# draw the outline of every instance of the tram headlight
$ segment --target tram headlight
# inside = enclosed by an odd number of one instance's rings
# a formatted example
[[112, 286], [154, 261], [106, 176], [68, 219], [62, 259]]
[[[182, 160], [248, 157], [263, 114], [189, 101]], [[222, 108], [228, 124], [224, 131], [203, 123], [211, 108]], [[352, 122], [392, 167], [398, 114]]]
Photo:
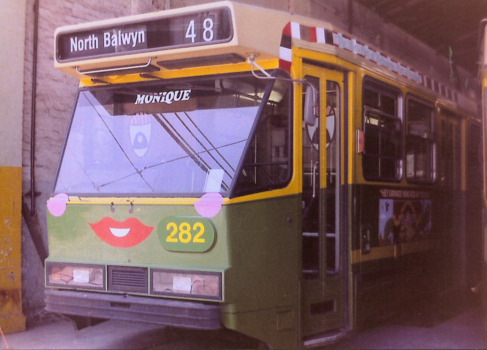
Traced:
[[105, 290], [105, 267], [102, 265], [94, 265], [74, 264], [68, 263], [46, 262], [46, 285], [53, 287], [61, 287], [85, 289], [92, 289]]
[[154, 294], [172, 296], [193, 297], [205, 299], [222, 300], [222, 274], [218, 272], [185, 271], [165, 270], [152, 270], [151, 285], [151, 293]]

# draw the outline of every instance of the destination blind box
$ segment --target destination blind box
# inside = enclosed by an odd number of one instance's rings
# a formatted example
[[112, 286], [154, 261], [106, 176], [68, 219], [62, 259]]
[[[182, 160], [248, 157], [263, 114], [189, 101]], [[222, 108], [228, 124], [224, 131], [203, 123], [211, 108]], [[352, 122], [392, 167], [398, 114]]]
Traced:
[[70, 61], [158, 51], [163, 50], [197, 46], [229, 42], [233, 36], [231, 13], [229, 8], [221, 7], [215, 9], [168, 17], [149, 19], [144, 21], [128, 23], [120, 25], [109, 25], [63, 33], [57, 33], [56, 40], [56, 60], [61, 63]]

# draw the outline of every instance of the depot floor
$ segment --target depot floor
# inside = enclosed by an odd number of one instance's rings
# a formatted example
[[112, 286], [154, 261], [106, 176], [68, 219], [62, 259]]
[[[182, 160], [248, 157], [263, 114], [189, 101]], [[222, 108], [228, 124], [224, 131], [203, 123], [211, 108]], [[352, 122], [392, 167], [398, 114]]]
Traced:
[[[179, 330], [153, 325], [112, 320], [80, 330], [75, 330], [72, 324], [69, 320], [57, 316], [51, 317], [30, 327], [27, 331], [6, 335], [4, 340], [0, 339], [0, 349], [159, 349], [248, 348], [249, 344], [236, 339], [226, 339], [227, 335], [197, 331]], [[485, 349], [483, 337], [485, 332], [482, 307], [478, 304], [466, 306], [454, 314], [449, 316], [433, 325], [416, 325], [409, 322], [395, 321], [372, 328], [355, 334], [340, 342], [327, 347], [335, 349]]]

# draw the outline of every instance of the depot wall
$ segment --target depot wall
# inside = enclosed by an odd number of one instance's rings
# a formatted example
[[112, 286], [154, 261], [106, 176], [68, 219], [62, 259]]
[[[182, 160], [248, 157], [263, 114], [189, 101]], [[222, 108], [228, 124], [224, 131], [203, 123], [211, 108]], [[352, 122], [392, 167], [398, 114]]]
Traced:
[[[25, 28], [26, 37], [25, 44], [23, 89], [24, 87], [22, 143], [19, 149], [22, 153], [22, 187], [24, 206], [22, 233], [22, 261], [23, 307], [24, 313], [27, 318], [27, 325], [44, 317], [44, 275], [42, 261], [42, 251], [47, 249], [46, 216], [46, 202], [51, 193], [54, 179], [78, 85], [77, 80], [60, 72], [53, 67], [53, 52], [54, 32], [57, 27], [103, 19], [131, 15], [133, 0], [102, 1], [98, 0], [36, 0], [39, 5], [37, 31], [34, 25], [35, 21], [35, 0], [27, 0]], [[34, 49], [34, 39], [37, 35], [37, 53]], [[26, 219], [30, 222], [30, 226], [26, 226]], [[31, 103], [33, 94], [35, 106]]]
[[[24, 313], [30, 323], [42, 316], [44, 282], [42, 260], [42, 249], [47, 250], [46, 215], [46, 201], [50, 196], [78, 84], [77, 80], [53, 68], [53, 34], [56, 28], [61, 26], [148, 12], [211, 2], [206, 0], [123, 0], [111, 1], [89, 0], [25, 0], [21, 1], [0, 0], [0, 2], [25, 4], [25, 42], [23, 62], [23, 69], [11, 75], [16, 77], [0, 87], [12, 91], [19, 89], [18, 84], [23, 81], [23, 101], [20, 94], [15, 93], [9, 102], [15, 107], [8, 114], [9, 118], [22, 116], [23, 129], [16, 123], [13, 133], [5, 132], [0, 126], [0, 148], [5, 147], [9, 148], [7, 162], [17, 166], [22, 165], [22, 197], [28, 212], [24, 212], [24, 218], [28, 215], [30, 226], [22, 225], [22, 272]], [[410, 62], [417, 69], [429, 75], [439, 70], [447, 78], [450, 72], [446, 59], [438, 57], [435, 66], [424, 66], [434, 53], [427, 47], [390, 24], [385, 23], [374, 13], [349, 0], [328, 0], [324, 1], [302, 0], [239, 0], [237, 1], [290, 12], [329, 21], [344, 31], [350, 32], [356, 37], [372, 43], [376, 47]], [[38, 28], [35, 28], [35, 3], [39, 4]], [[34, 39], [37, 35], [38, 41], [37, 52], [34, 51]], [[22, 41], [6, 43], [12, 48]], [[10, 138], [4, 138], [6, 133], [17, 141], [10, 143]], [[17, 62], [22, 61], [22, 57], [12, 58]], [[7, 57], [2, 49], [0, 57]], [[8, 67], [19, 68], [15, 64]], [[4, 96], [0, 93], [3, 102]], [[2, 161], [0, 153], [0, 166]]]

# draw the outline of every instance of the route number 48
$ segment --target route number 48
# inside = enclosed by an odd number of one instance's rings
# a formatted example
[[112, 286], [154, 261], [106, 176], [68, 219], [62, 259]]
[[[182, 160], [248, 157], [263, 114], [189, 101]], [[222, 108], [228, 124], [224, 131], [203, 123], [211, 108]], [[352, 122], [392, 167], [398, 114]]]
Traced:
[[[203, 41], [208, 42], [213, 41], [215, 36], [214, 33], [214, 21], [212, 17], [208, 17], [203, 20], [201, 28]], [[199, 27], [194, 19], [189, 21], [189, 23], [186, 29], [185, 38], [191, 40], [191, 43], [195, 43], [197, 36], [197, 27]]]

